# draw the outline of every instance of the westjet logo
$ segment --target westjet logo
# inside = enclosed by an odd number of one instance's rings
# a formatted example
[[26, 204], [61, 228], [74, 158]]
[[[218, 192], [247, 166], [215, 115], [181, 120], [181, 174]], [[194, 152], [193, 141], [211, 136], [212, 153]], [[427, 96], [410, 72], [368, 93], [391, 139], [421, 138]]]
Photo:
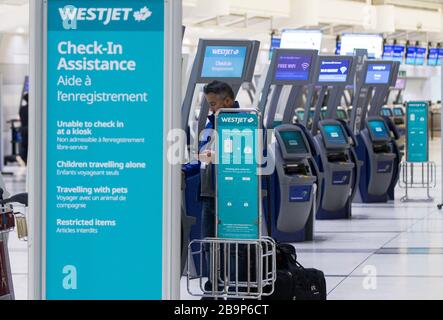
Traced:
[[240, 124], [252, 123], [254, 122], [254, 118], [221, 118], [221, 122], [223, 123], [227, 123]]
[[135, 10], [132, 8], [78, 8], [71, 5], [59, 9], [60, 16], [63, 22], [63, 26], [66, 30], [73, 29], [77, 29], [77, 23], [85, 21], [96, 21], [100, 22], [105, 26], [117, 21], [128, 21], [133, 20], [137, 22], [142, 22], [147, 20], [153, 15], [149, 8], [145, 6], [139, 10]]
[[212, 52], [213, 55], [221, 55], [225, 56], [234, 55], [238, 55], [240, 54], [240, 50], [238, 49], [213, 49]]
[[375, 71], [384, 71], [388, 68], [385, 66], [374, 66], [371, 68]]

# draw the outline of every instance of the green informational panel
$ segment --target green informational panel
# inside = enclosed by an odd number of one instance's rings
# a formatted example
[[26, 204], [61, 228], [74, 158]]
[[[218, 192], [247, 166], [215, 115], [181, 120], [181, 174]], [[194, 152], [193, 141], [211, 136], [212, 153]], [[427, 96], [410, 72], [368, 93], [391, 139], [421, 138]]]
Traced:
[[429, 152], [428, 119], [429, 106], [427, 102], [410, 102], [407, 106], [407, 162], [420, 163], [429, 162]]
[[258, 174], [258, 168], [260, 152], [259, 139], [260, 117], [256, 112], [246, 113], [236, 111], [236, 113], [228, 112], [222, 112], [217, 115], [216, 125], [218, 136], [217, 155], [218, 163], [216, 173], [217, 205], [217, 237], [227, 239], [260, 239], [260, 178]]

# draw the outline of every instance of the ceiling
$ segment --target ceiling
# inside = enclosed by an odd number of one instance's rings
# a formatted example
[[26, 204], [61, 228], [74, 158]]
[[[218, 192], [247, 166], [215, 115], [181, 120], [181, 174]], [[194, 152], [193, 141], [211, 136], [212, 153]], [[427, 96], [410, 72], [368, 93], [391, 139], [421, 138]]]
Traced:
[[[244, 10], [230, 10], [230, 12], [218, 15], [205, 16], [201, 14], [195, 14], [196, 9], [195, 4], [204, 1], [200, 0], [186, 0], [184, 3], [183, 23], [187, 26], [187, 30], [185, 42], [195, 44], [199, 38], [227, 37], [234, 38], [246, 38], [255, 39], [268, 42], [271, 34], [275, 31], [279, 31], [283, 25], [287, 22], [285, 18], [271, 12], [257, 13], [244, 7]], [[388, 5], [405, 8], [423, 10], [443, 13], [443, 0], [346, 0], [350, 1], [376, 5]], [[443, 34], [435, 32], [405, 31], [406, 29], [399, 28], [393, 33], [384, 34], [386, 38], [402, 41], [439, 42], [443, 41]], [[368, 32], [360, 26], [356, 26], [348, 23], [321, 23], [318, 25], [310, 27], [302, 26], [296, 27], [292, 20], [292, 24], [291, 28], [309, 28], [320, 29], [324, 32], [324, 37], [330, 41], [335, 40], [336, 36], [346, 32]], [[220, 6], [210, 0], [213, 7]], [[285, 0], [273, 0], [276, 4], [280, 1], [287, 1]], [[326, 2], [329, 0], [320, 0]]]

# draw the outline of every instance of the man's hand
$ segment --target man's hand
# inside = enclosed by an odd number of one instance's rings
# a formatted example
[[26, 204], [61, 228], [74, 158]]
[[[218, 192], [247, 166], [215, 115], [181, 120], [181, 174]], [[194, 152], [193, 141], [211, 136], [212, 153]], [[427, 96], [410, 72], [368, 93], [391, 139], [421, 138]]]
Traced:
[[213, 163], [215, 159], [215, 152], [213, 151], [207, 150], [209, 151], [205, 151], [199, 154], [199, 158], [200, 162], [204, 163], [209, 164]]

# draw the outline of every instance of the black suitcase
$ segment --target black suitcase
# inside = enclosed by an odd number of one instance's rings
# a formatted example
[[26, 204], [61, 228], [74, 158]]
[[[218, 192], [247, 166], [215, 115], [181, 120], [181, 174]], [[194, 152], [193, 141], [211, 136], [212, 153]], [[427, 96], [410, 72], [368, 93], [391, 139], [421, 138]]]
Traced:
[[315, 269], [307, 269], [297, 262], [297, 258], [295, 248], [290, 245], [280, 244], [277, 248], [277, 279], [273, 294], [265, 299], [274, 300], [326, 300], [327, 298], [326, 280], [322, 271]]

